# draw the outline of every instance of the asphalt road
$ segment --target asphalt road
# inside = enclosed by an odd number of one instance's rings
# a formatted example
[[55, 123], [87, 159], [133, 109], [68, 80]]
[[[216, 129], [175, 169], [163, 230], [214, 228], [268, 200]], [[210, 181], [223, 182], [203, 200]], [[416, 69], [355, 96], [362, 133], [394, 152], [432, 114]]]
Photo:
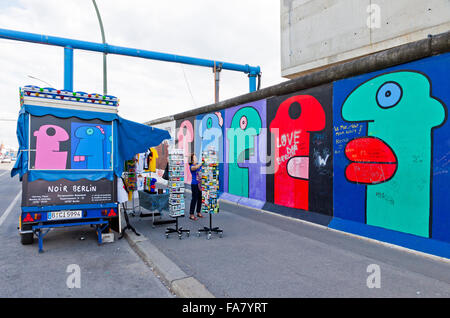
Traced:
[[[0, 164], [0, 297], [120, 297], [130, 297], [137, 298], [144, 297], [161, 298], [174, 297], [155, 275], [148, 266], [144, 264], [131, 248], [125, 239], [116, 241], [98, 246], [95, 231], [89, 227], [80, 227], [57, 229], [50, 232], [44, 239], [44, 253], [38, 254], [37, 241], [32, 245], [22, 245], [17, 230], [21, 199], [20, 195], [21, 187], [18, 177], [11, 179], [9, 174], [10, 164]], [[79, 268], [79, 280], [74, 276]], [[84, 240], [79, 239], [84, 236]]]

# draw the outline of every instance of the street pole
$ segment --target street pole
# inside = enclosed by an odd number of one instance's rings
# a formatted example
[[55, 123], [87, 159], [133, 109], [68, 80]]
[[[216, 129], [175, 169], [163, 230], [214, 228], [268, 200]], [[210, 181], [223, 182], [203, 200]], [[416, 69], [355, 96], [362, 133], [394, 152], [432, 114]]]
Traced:
[[214, 63], [213, 71], [214, 75], [214, 79], [215, 83], [214, 82], [215, 99], [215, 103], [218, 103], [219, 101], [219, 95], [220, 77], [220, 72], [222, 68], [222, 66], [221, 64], [217, 65], [215, 60]]
[[[103, 95], [107, 95], [107, 65], [106, 54], [108, 53], [103, 53]], [[100, 14], [95, 0], [92, 0], [93, 4], [95, 8], [99, 23], [101, 31], [102, 39], [103, 44], [106, 46], [105, 36], [104, 31], [102, 20]]]
[[64, 89], [69, 91], [73, 91], [73, 48], [67, 45], [64, 49]]

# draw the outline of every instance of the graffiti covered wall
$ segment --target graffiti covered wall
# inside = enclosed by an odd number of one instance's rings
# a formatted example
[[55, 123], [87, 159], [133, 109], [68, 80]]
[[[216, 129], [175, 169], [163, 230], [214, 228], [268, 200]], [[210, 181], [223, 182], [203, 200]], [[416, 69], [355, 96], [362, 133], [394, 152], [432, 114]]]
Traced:
[[450, 102], [448, 68], [450, 61], [450, 55], [447, 54], [399, 66], [393, 68], [340, 81], [334, 83], [334, 155], [335, 159], [334, 194], [334, 217], [360, 222], [368, 225], [429, 238], [431, 237], [450, 242], [449, 226], [450, 222], [448, 195], [443, 195], [443, 189], [448, 189], [449, 181], [448, 166], [450, 128], [447, 119], [447, 108]]
[[[330, 226], [335, 226], [335, 220], [350, 222], [353, 226], [415, 237], [450, 242], [450, 200], [448, 195], [450, 158], [450, 124], [448, 120], [448, 106], [450, 102], [450, 52], [371, 73], [345, 79], [312, 88], [229, 107], [218, 111], [178, 119], [174, 122], [176, 146], [185, 150], [186, 159], [193, 151], [200, 157], [201, 151], [212, 146], [218, 150], [220, 159], [220, 188], [228, 197], [255, 200], [290, 209], [292, 216], [297, 212], [325, 215], [329, 217]], [[190, 172], [186, 166], [186, 181], [190, 182]]]
[[[195, 138], [194, 146], [196, 155], [199, 161], [202, 156], [202, 152], [212, 148], [216, 150], [218, 154], [219, 164], [219, 175], [223, 175], [224, 171], [223, 157], [224, 149], [224, 111], [214, 112], [216, 113], [202, 114], [197, 116], [194, 125], [194, 131]], [[219, 191], [223, 192], [224, 178], [219, 178]]]
[[251, 103], [230, 108], [225, 110], [225, 128], [226, 130], [224, 144], [225, 146], [224, 191], [233, 195], [264, 201], [266, 198], [266, 193], [265, 166], [263, 165], [266, 155], [266, 100]]
[[333, 124], [332, 117], [332, 84], [284, 96], [274, 97], [268, 100], [268, 123], [270, 135], [268, 139], [268, 151], [273, 159], [274, 173], [267, 173], [267, 201], [280, 205], [305, 210], [309, 210], [326, 214], [332, 216], [332, 161], [332, 128]]
[[185, 182], [189, 184], [192, 178], [189, 168], [189, 158], [190, 154], [194, 153], [194, 141], [195, 143], [194, 137], [195, 135], [194, 130], [195, 118], [191, 117], [186, 119], [176, 121], [176, 133], [175, 131], [176, 141], [175, 146], [179, 149], [183, 149], [184, 156], [185, 160]]

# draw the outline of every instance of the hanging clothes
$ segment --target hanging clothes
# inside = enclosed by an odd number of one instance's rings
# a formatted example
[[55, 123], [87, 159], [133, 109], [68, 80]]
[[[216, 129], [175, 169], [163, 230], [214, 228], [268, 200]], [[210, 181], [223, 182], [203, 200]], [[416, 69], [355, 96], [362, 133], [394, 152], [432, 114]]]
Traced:
[[158, 153], [156, 149], [155, 148], [151, 148], [150, 150], [151, 152], [149, 164], [149, 170], [152, 172], [156, 172], [156, 161], [158, 157]]
[[129, 160], [125, 162], [125, 169], [127, 172], [127, 176], [125, 180], [128, 192], [129, 191], [135, 191], [137, 186], [136, 184], [137, 180], [136, 171], [136, 164], [135, 160]]
[[146, 154], [144, 153], [140, 153], [135, 157], [137, 157], [136, 168], [136, 173], [139, 173], [137, 174], [144, 172], [144, 167], [146, 156]]
[[143, 176], [139, 175], [137, 178], [137, 190], [139, 191], [143, 191], [144, 189], [144, 184], [145, 178]]
[[145, 152], [144, 163], [144, 171], [149, 171], [149, 164], [150, 158], [148, 157], [152, 154], [151, 153], [150, 149]]
[[118, 203], [123, 203], [127, 201], [128, 201], [128, 193], [126, 187], [122, 178], [117, 178], [117, 197]]

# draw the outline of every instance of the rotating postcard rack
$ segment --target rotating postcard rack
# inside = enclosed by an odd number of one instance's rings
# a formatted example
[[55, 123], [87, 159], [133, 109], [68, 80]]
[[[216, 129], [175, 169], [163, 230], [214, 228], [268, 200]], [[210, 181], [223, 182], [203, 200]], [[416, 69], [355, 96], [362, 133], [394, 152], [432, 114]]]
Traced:
[[[124, 212], [131, 211], [131, 213], [134, 217], [135, 211], [134, 193], [137, 189], [137, 181], [136, 166], [136, 162], [133, 160], [129, 160], [125, 161], [125, 171], [121, 174], [124, 179], [128, 193], [128, 200], [124, 205]], [[128, 207], [128, 204], [130, 200], [131, 202], [132, 207]]]
[[167, 239], [170, 233], [178, 233], [179, 239], [183, 238], [182, 237], [182, 233], [185, 232], [189, 237], [190, 231], [182, 228], [183, 227], [178, 227], [178, 217], [184, 217], [185, 206], [184, 193], [184, 153], [182, 149], [169, 149], [169, 178], [168, 182], [169, 190], [169, 216], [176, 219], [175, 228], [167, 228], [165, 234]]
[[218, 234], [221, 238], [223, 235], [223, 230], [218, 227], [212, 227], [212, 215], [219, 212], [218, 194], [219, 190], [219, 165], [217, 153], [214, 148], [210, 148], [202, 153], [202, 168], [201, 172], [202, 188], [202, 206], [201, 213], [208, 213], [210, 218], [209, 222], [209, 226], [198, 230], [198, 237], [202, 231], [203, 232], [207, 233], [207, 238], [210, 239], [213, 232]]
[[[137, 188], [136, 164], [134, 160], [126, 160], [125, 163], [125, 171], [123, 171], [121, 178], [122, 178], [123, 184], [128, 194], [128, 201], [121, 203], [126, 224], [126, 226], [122, 229], [121, 234], [117, 239], [121, 239], [125, 236], [125, 231], [129, 229], [133, 231], [137, 236], [141, 236], [140, 235], [133, 226], [129, 223], [128, 211], [131, 211], [130, 215], [135, 216], [134, 192]], [[131, 199], [132, 208], [128, 208], [128, 203]]]

